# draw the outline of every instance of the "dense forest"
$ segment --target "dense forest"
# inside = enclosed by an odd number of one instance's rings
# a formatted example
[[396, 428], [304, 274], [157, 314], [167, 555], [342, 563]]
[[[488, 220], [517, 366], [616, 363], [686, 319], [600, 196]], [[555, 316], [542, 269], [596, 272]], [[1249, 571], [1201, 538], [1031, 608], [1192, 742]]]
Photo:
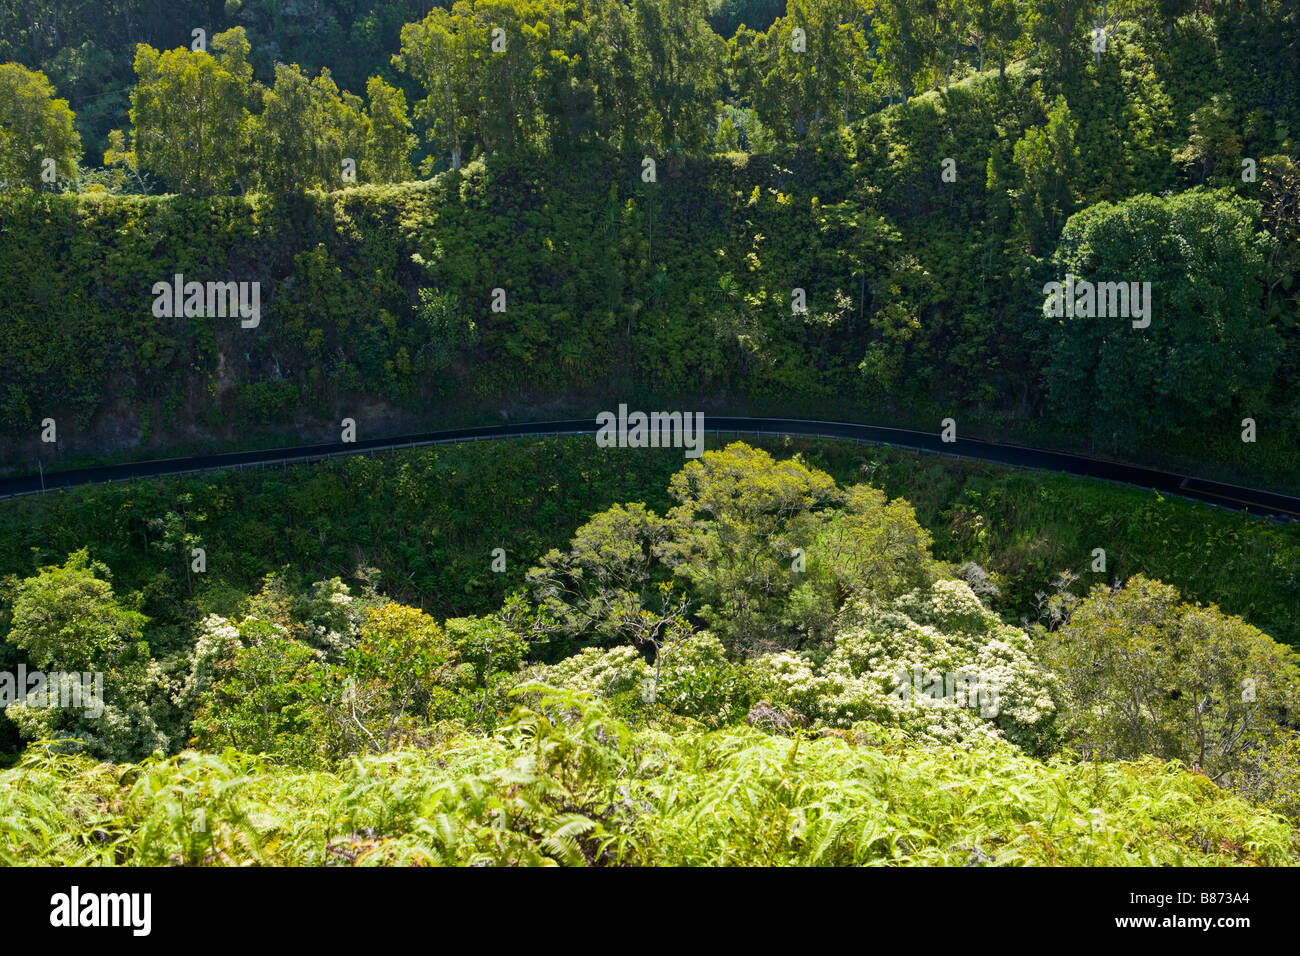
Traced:
[[[839, 419], [983, 436], [1300, 494], [1300, 13], [1278, 0], [337, 0], [43, 0], [0, 7], [0, 473], [21, 474], [119, 460], [338, 440], [344, 421], [369, 438], [461, 424], [587, 416], [616, 406]], [[1126, 487], [833, 441], [709, 437], [708, 449], [599, 447], [588, 438], [517, 439], [342, 458], [308, 465], [103, 484], [0, 500], [0, 865], [1296, 865], [1300, 854], [1300, 527]]]
[[[263, 63], [268, 50], [296, 48], [295, 16], [275, 19], [275, 41], [252, 3], [211, 20], [206, 51], [136, 47], [129, 108], [91, 126], [41, 71], [8, 64], [0, 127], [30, 131], [1, 153], [0, 246], [3, 250], [0, 433], [13, 469], [232, 443], [337, 438], [339, 419], [352, 416], [369, 437], [438, 423], [530, 418], [557, 407], [593, 413], [632, 388], [648, 402], [691, 401], [706, 409], [808, 411], [934, 430], [951, 415], [966, 433], [1130, 458], [1294, 492], [1300, 417], [1297, 347], [1300, 181], [1291, 156], [1300, 119], [1295, 18], [1273, 4], [1113, 4], [1097, 29], [1090, 4], [1066, 3], [1067, 25], [1036, 4], [938, 4], [949, 21], [923, 17], [916, 4], [798, 3], [768, 25], [715, 33], [736, 17], [695, 3], [461, 3], [404, 26], [353, 94], [325, 67]], [[1153, 316], [1138, 345], [1124, 323], [1065, 322], [1043, 310], [1045, 284], [1067, 277], [1148, 281]], [[260, 319], [254, 328], [191, 310], [159, 322], [151, 288], [172, 278], [260, 283]], [[111, 3], [62, 14], [57, 30], [130, 49], [132, 15], [98, 28]], [[321, 36], [384, 36], [396, 3], [354, 19], [336, 9]], [[37, 67], [55, 23], [16, 26], [11, 48]], [[58, 174], [46, 184], [30, 136], [52, 153]], [[58, 423], [57, 441], [41, 441], [46, 418]]]

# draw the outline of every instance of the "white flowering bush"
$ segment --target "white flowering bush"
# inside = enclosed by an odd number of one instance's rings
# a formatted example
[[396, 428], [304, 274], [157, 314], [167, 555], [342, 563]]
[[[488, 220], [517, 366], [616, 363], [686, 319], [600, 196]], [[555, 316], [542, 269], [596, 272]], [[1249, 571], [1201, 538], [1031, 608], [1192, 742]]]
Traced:
[[543, 669], [538, 677], [544, 683], [583, 691], [604, 697], [609, 697], [639, 689], [643, 682], [652, 677], [652, 670], [638, 652], [629, 645], [607, 649], [585, 648], [577, 654]]
[[806, 656], [794, 652], [787, 651], [761, 656], [751, 660], [748, 666], [753, 677], [755, 697], [786, 706], [805, 716], [812, 717], [819, 713], [821, 700], [832, 692], [832, 679], [815, 673], [813, 662]]
[[214, 679], [217, 662], [240, 643], [239, 631], [231, 621], [219, 615], [209, 614], [199, 625], [189, 671], [180, 686], [173, 694], [172, 701], [187, 714], [192, 713], [202, 693], [210, 687]]
[[[84, 684], [78, 707], [47, 706], [48, 700], [34, 703], [30, 701], [12, 703], [3, 710], [17, 728], [25, 741], [60, 741], [59, 750], [82, 751], [98, 759], [125, 761], [139, 755], [172, 750], [173, 739], [164, 705], [171, 689], [168, 678], [157, 660], [135, 661], [120, 671], [103, 674], [103, 695], [87, 694]], [[55, 701], [76, 697], [61, 698], [59, 687], [68, 677], [51, 682]]]
[[359, 601], [352, 595], [348, 585], [337, 577], [313, 583], [311, 594], [303, 598], [295, 612], [305, 630], [304, 640], [322, 653], [328, 661], [339, 661], [347, 651], [357, 645], [365, 618], [365, 602]]
[[830, 726], [847, 728], [864, 719], [903, 729], [916, 738], [937, 743], [965, 745], [1001, 736], [1033, 752], [1047, 747], [1054, 732], [1053, 678], [1033, 660], [1031, 640], [1024, 631], [1007, 625], [985, 608], [965, 581], [941, 580], [928, 588], [912, 591], [883, 606], [861, 601], [848, 605], [840, 616], [830, 653], [819, 661], [811, 655], [786, 653], [763, 657], [751, 662], [760, 695]]
[[[1034, 753], [1051, 749], [1055, 739], [1054, 678], [1036, 663], [1028, 634], [1004, 623], [981, 603], [964, 580], [942, 580], [881, 605], [861, 599], [846, 606], [839, 617], [829, 651], [772, 653], [741, 664], [730, 661], [720, 640], [707, 630], [666, 644], [661, 652], [653, 701], [658, 708], [714, 726], [740, 721], [754, 702], [763, 700], [825, 726], [846, 729], [865, 721], [902, 730], [918, 741], [967, 747], [1002, 738]], [[539, 673], [540, 680], [609, 698], [643, 688], [656, 673], [631, 646], [608, 650], [588, 649]]]

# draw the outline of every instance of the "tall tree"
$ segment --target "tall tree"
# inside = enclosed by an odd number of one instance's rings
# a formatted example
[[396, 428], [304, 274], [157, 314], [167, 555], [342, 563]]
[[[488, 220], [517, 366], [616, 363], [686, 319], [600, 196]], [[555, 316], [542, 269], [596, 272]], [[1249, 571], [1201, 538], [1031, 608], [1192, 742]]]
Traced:
[[47, 158], [54, 161], [54, 173], [63, 178], [75, 177], [81, 153], [81, 139], [74, 126], [74, 115], [65, 99], [57, 98], [53, 86], [42, 72], [29, 70], [17, 63], [0, 64], [0, 186], [39, 188], [43, 183], [42, 175]]
[[131, 94], [132, 156], [135, 163], [181, 193], [207, 195], [221, 193], [233, 184], [246, 161], [252, 72], [247, 60], [249, 45], [242, 27], [214, 35], [211, 42], [213, 53], [176, 49], [162, 52], [141, 43], [135, 57], [136, 85]]
[[725, 42], [707, 25], [707, 0], [634, 0], [633, 4], [645, 57], [645, 81], [649, 97], [653, 134], [652, 145], [669, 150], [702, 149], [709, 141], [720, 95], [721, 76], [726, 54]]
[[835, 128], [865, 112], [865, 98], [873, 67], [866, 34], [869, 12], [859, 0], [791, 0], [785, 16], [776, 20], [765, 35], [742, 29], [731, 40], [734, 88], [745, 90], [761, 122], [786, 140]]
[[1005, 76], [1006, 63], [1014, 53], [1015, 47], [1024, 34], [1024, 23], [1021, 16], [1020, 5], [1016, 0], [975, 0], [970, 33], [978, 53], [977, 70], [982, 71], [985, 67], [986, 56], [991, 54], [996, 57], [1000, 76]]
[[[1194, 429], [1234, 427], [1222, 417], [1235, 401], [1248, 404], [1270, 384], [1278, 363], [1279, 340], [1262, 305], [1266, 238], [1254, 225], [1258, 207], [1224, 193], [1196, 190], [1167, 198], [1139, 196], [1118, 204], [1100, 203], [1079, 212], [1068, 221], [1053, 259], [1056, 282], [1072, 275], [1093, 283], [1119, 283], [1122, 290], [1096, 291], [1092, 307], [1075, 308], [1065, 315], [1044, 314], [1041, 320], [1051, 335], [1051, 359], [1044, 372], [1049, 398], [1060, 420], [1090, 429], [1098, 439], [1127, 448], [1155, 434], [1178, 434]], [[1143, 317], [1134, 318], [1134, 291], [1143, 293]], [[1115, 314], [1125, 298], [1130, 302], [1129, 315]]]
[[[428, 124], [428, 135], [450, 159], [452, 169], [460, 169], [470, 139], [476, 96], [472, 72], [475, 45], [485, 42], [485, 36], [474, 37], [451, 11], [439, 8], [434, 10], [422, 21], [405, 25], [401, 33], [401, 52], [393, 57], [393, 64], [423, 86], [426, 96], [414, 104], [415, 116]], [[468, 6], [462, 2], [457, 8]]]
[[1010, 190], [1017, 209], [1019, 227], [1029, 254], [1040, 255], [1049, 248], [1075, 207], [1079, 195], [1082, 170], [1075, 140], [1078, 127], [1063, 96], [1058, 96], [1048, 112], [1045, 125], [1029, 128], [1014, 146], [1013, 162], [1017, 172], [1016, 185]]

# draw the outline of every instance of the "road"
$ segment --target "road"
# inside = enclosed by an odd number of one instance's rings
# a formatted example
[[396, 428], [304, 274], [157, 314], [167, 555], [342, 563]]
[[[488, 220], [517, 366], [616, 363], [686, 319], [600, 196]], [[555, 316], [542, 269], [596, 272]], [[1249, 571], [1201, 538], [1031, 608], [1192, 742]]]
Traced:
[[[1025, 469], [1043, 470], [1127, 484], [1273, 518], [1300, 519], [1300, 498], [1076, 455], [961, 438], [945, 444], [938, 434], [852, 423], [794, 419], [706, 416], [706, 431], [727, 434], [782, 434], [809, 437], [829, 437], [930, 452]], [[527, 436], [596, 434], [595, 420], [584, 419], [474, 427], [397, 437], [118, 464], [0, 480], [0, 498], [106, 482], [258, 466], [299, 463], [333, 457], [439, 444]]]

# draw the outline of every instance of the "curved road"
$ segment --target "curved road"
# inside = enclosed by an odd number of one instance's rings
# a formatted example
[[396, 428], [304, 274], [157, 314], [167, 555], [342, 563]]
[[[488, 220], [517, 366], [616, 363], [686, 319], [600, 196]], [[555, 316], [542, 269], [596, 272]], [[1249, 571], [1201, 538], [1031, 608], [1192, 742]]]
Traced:
[[[705, 420], [706, 431], [727, 434], [770, 434], [837, 438], [942, 454], [1022, 468], [1059, 472], [1153, 489], [1165, 494], [1204, 501], [1222, 507], [1277, 518], [1300, 519], [1300, 498], [1087, 457], [969, 439], [946, 443], [936, 434], [896, 428], [814, 420], [708, 416]], [[0, 479], [0, 498], [96, 483], [276, 464], [299, 463], [338, 456], [467, 441], [527, 436], [596, 434], [594, 418], [466, 428], [399, 437], [129, 463], [57, 472], [46, 475]]]

